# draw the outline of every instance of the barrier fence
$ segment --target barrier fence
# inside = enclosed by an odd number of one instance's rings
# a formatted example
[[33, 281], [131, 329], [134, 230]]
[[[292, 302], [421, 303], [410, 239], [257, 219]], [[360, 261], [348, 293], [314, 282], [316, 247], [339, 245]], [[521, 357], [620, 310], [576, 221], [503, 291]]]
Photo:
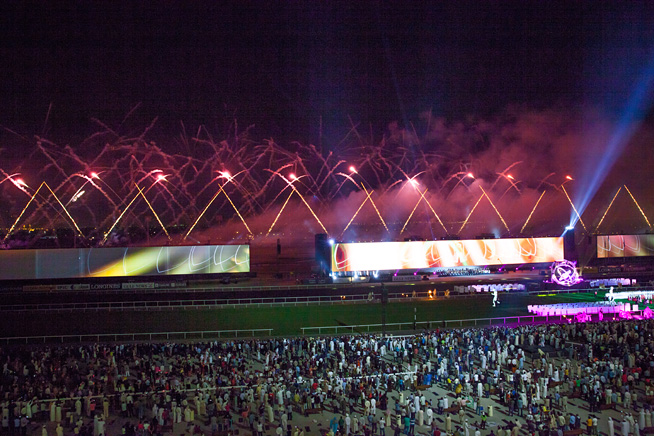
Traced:
[[[293, 291], [329, 289], [333, 290], [370, 288], [379, 291], [382, 282], [364, 282], [365, 283], [337, 283], [305, 284], [297, 283], [282, 285], [246, 285], [185, 286], [168, 288], [162, 287], [123, 289], [98, 289], [71, 291], [76, 293], [91, 294], [118, 295], [141, 294], [147, 292], [155, 292], [159, 294], [178, 294], [220, 292], [271, 291]], [[393, 287], [400, 286], [430, 285], [443, 284], [439, 282], [423, 281], [411, 281], [409, 282], [383, 282], [387, 286]], [[53, 293], [72, 292], [55, 290], [45, 291], [34, 291], [16, 290], [10, 291], [0, 291], [0, 294], [27, 294], [40, 292], [48, 294]], [[564, 289], [553, 291], [517, 291], [520, 292], [575, 292], [582, 291], [586, 292], [595, 291], [601, 288], [594, 287], [581, 289]], [[471, 276], [465, 278], [473, 278], [484, 279], [484, 276]], [[452, 283], [452, 294], [456, 293], [453, 288], [460, 286]], [[522, 279], [509, 277], [517, 282]], [[624, 287], [623, 289], [638, 289], [631, 287]], [[437, 294], [445, 294], [442, 290]]]
[[[26, 304], [0, 305], [0, 311], [95, 311], [152, 310], [185, 309], [205, 309], [229, 307], [246, 307], [299, 306], [314, 304], [341, 304], [357, 302], [366, 302], [370, 301], [366, 294], [342, 296], [338, 295], [283, 297], [234, 298], [224, 299], [203, 299], [179, 300], [96, 302], [70, 303], [50, 303]], [[398, 299], [402, 297], [393, 295], [392, 299]]]
[[[396, 323], [301, 327], [302, 335], [351, 333], [356, 334], [382, 331], [383, 328], [396, 332], [426, 330], [441, 328], [470, 327], [489, 327], [510, 326], [545, 323], [558, 323], [571, 322], [575, 320], [575, 316], [557, 315], [521, 315], [492, 318], [478, 318], [450, 320], [421, 321]], [[0, 337], [0, 343], [9, 344], [52, 343], [103, 342], [134, 341], [189, 340], [255, 337], [271, 337], [274, 329], [244, 329], [236, 330], [173, 332], [106, 334], [95, 334]], [[634, 318], [642, 317], [644, 310], [628, 312]], [[605, 314], [604, 319], [609, 320], [618, 318], [620, 314]]]
[[[405, 322], [401, 323], [371, 324], [328, 326], [306, 327], [301, 328], [303, 335], [318, 334], [358, 333], [379, 332], [385, 327], [386, 330], [397, 331], [422, 330], [430, 330], [438, 328], [471, 327], [491, 327], [523, 325], [545, 323], [561, 323], [574, 321], [574, 316], [558, 315], [547, 315], [543, 316], [535, 315], [523, 315], [519, 316], [512, 316], [493, 318], [483, 318], [450, 320]], [[633, 316], [638, 317], [642, 317], [643, 311], [638, 311], [628, 312]], [[614, 319], [616, 314], [612, 318], [606, 313], [604, 319]]]
[[[378, 301], [380, 287], [376, 287], [371, 300], [369, 293], [340, 295], [299, 296], [238, 298], [192, 299], [125, 301], [62, 303], [10, 304], [0, 304], [0, 312], [7, 311], [118, 311], [135, 310], [156, 311], [178, 309], [190, 310], [235, 307], [303, 306], [313, 304], [346, 304]], [[461, 294], [453, 293], [420, 291], [415, 293], [407, 291], [403, 292], [389, 292], [389, 300], [397, 302], [414, 298], [470, 298], [481, 295], [489, 296], [492, 294], [478, 292]], [[591, 291], [583, 289], [565, 289], [567, 290], [547, 291], [549, 293], [583, 293]], [[538, 294], [543, 292], [533, 292], [517, 291], [526, 294]]]
[[0, 342], [6, 344], [62, 343], [101, 342], [140, 341], [146, 341], [151, 342], [155, 341], [184, 340], [196, 340], [209, 339], [272, 336], [273, 329], [245, 329], [239, 330], [201, 331], [177, 332], [130, 333], [116, 334], [91, 334], [69, 335], [35, 336], [30, 336], [4, 337], [0, 338]]

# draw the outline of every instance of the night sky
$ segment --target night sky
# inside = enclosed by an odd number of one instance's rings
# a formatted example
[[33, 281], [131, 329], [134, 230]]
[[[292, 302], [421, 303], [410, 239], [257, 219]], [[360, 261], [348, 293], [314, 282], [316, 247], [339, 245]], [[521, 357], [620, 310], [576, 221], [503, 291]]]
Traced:
[[[469, 232], [521, 233], [526, 217], [545, 190], [549, 192], [529, 233], [554, 234], [577, 220], [562, 189], [564, 182], [571, 199], [593, 229], [618, 189], [628, 187], [643, 204], [643, 214], [654, 215], [654, 153], [654, 2], [542, 1], [368, 1], [217, 1], [1, 2], [0, 11], [0, 195], [7, 206], [0, 223], [10, 224], [25, 206], [25, 200], [44, 180], [66, 199], [76, 219], [93, 226], [106, 225], [137, 184], [148, 183], [154, 171], [169, 178], [149, 194], [167, 224], [195, 220], [212, 195], [216, 174], [227, 170], [241, 175], [227, 187], [262, 235], [269, 228], [281, 204], [282, 177], [299, 172], [302, 194], [321, 207], [319, 213], [331, 229], [344, 229], [364, 195], [358, 183], [368, 182], [386, 218], [401, 227], [416, 203], [399, 182], [415, 176], [430, 205], [444, 215], [448, 229], [433, 226], [428, 206], [418, 212], [415, 233], [431, 236], [460, 229], [484, 187], [511, 224], [496, 221], [494, 207], [482, 203]], [[625, 191], [601, 231], [653, 231]], [[320, 230], [301, 202], [282, 221], [295, 229], [300, 220], [306, 235]], [[80, 201], [73, 200], [92, 170], [101, 172], [106, 190], [90, 189]], [[378, 213], [371, 209], [357, 217], [363, 226], [377, 225]], [[62, 225], [55, 211], [43, 218], [45, 225]], [[25, 178], [27, 189], [8, 182], [13, 176]], [[39, 209], [23, 220], [35, 224], [43, 214]], [[359, 168], [357, 180], [347, 178], [352, 164]], [[216, 210], [230, 218], [221, 204]], [[135, 217], [150, 213], [142, 207]]]
[[[256, 136], [317, 142], [321, 130], [328, 144], [345, 136], [352, 120], [379, 137], [389, 122], [409, 123], [426, 111], [454, 120], [472, 116], [490, 116], [516, 104], [539, 108], [592, 106], [618, 116], [626, 98], [651, 57], [654, 38], [654, 7], [651, 2], [400, 2], [299, 2], [245, 2], [241, 1], [175, 2], [79, 2], [2, 2], [0, 14], [0, 125], [28, 134], [47, 132], [54, 137], [86, 136], [96, 127], [89, 121], [93, 117], [117, 127], [132, 107], [141, 104], [128, 120], [135, 126], [144, 127], [155, 117], [160, 117], [155, 132], [160, 135], [178, 134], [182, 121], [191, 132], [200, 124], [219, 130], [236, 117], [241, 126], [255, 125]], [[44, 124], [50, 103], [53, 107], [45, 129]]]

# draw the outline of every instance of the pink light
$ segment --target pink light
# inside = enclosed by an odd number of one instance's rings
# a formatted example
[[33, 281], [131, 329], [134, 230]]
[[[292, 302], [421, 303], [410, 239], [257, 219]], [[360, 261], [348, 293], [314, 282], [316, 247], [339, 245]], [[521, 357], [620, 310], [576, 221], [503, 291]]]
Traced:
[[622, 319], [632, 319], [632, 315], [631, 313], [624, 310], [622, 310], [618, 312], [618, 317]]
[[90, 175], [91, 178], [99, 178], [99, 176], [97, 172], [91, 172]]
[[23, 181], [25, 180], [18, 178], [20, 179], [11, 179], [14, 184], [18, 187], [20, 188], [23, 187], [27, 187], [28, 185]]
[[565, 177], [566, 179], [571, 181], [574, 180], [570, 175], [566, 175]]
[[158, 174], [157, 177], [157, 181], [162, 181], [166, 179], [166, 176], [163, 174]]
[[419, 186], [419, 182], [416, 179], [412, 178], [413, 179], [409, 179], [409, 182], [415, 187]]
[[349, 169], [349, 171], [353, 173], [357, 173], [356, 168], [354, 166], [350, 166]]
[[297, 178], [295, 174], [293, 173], [292, 172], [289, 176], [290, 179], [292, 180], [296, 180]]
[[568, 287], [576, 284], [584, 280], [578, 275], [576, 268], [576, 262], [572, 262], [567, 260], [563, 260], [555, 262], [550, 266], [552, 282]]
[[475, 179], [474, 175], [473, 174], [469, 172], [466, 176], [467, 177], [474, 179]]
[[514, 177], [513, 176], [509, 174], [508, 176], [507, 174], [507, 178], [513, 180], [514, 180]]
[[225, 178], [228, 179], [232, 178], [231, 177], [231, 173], [228, 171], [219, 171], [220, 175]]

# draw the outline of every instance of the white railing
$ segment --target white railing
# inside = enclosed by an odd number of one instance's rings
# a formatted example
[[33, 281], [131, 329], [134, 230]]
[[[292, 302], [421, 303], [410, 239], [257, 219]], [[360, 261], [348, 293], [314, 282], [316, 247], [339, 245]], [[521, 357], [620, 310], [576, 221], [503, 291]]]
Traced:
[[131, 341], [149, 341], [190, 340], [200, 340], [205, 339], [251, 337], [260, 336], [272, 336], [273, 329], [270, 328], [266, 329], [252, 329], [230, 330], [206, 331], [170, 332], [134, 333], [106, 334], [53, 335], [49, 336], [26, 336], [4, 337], [0, 338], [0, 342], [7, 344], [48, 343], [57, 342], [63, 343], [86, 342], [108, 342]]
[[[575, 317], [560, 315], [548, 316], [528, 315], [491, 318], [479, 318], [452, 320], [426, 321], [378, 324], [368, 324], [329, 326], [301, 327], [302, 335], [319, 334], [327, 334], [375, 332], [381, 331], [383, 327], [394, 332], [424, 330], [430, 330], [439, 328], [512, 326], [528, 324], [573, 322]], [[199, 340], [206, 339], [272, 336], [273, 329], [251, 329], [207, 331], [132, 333], [31, 336], [0, 337], [0, 342], [7, 344], [27, 343], [78, 342], [158, 341], [180, 340]], [[631, 316], [642, 317], [643, 310], [628, 312]], [[613, 317], [605, 316], [604, 319], [620, 319], [616, 313]]]
[[[112, 310], [120, 311], [133, 310], [160, 311], [160, 310], [238, 307], [245, 307], [302, 306], [313, 304], [335, 304], [375, 302], [379, 302], [379, 288], [376, 288], [374, 300], [370, 301], [367, 293], [343, 295], [294, 296], [236, 298], [195, 299], [120, 301], [68, 303], [4, 304], [0, 304], [0, 311], [89, 311]], [[410, 301], [415, 298], [422, 299], [431, 297], [444, 298], [446, 293], [442, 291], [430, 294], [426, 291], [420, 291], [415, 294], [407, 292], [389, 292], [389, 300], [397, 302], [405, 300]], [[475, 293], [462, 294], [450, 293], [448, 298], [471, 298], [481, 295], [491, 295], [487, 293]], [[547, 291], [550, 293], [575, 293], [586, 292], [586, 290], [572, 290]], [[520, 291], [519, 293], [528, 294]]]
[[[83, 303], [49, 303], [0, 305], [0, 312], [5, 311], [93, 311], [114, 310], [118, 311], [131, 310], [153, 310], [222, 308], [245, 307], [296, 306], [302, 306], [312, 304], [340, 304], [356, 302], [368, 302], [368, 295], [343, 295], [315, 296], [235, 298], [225, 299], [164, 300], [146, 301], [87, 302]], [[401, 297], [391, 297], [396, 299]]]
[[[349, 325], [306, 327], [301, 327], [302, 335], [317, 334], [360, 333], [366, 332], [378, 332], [384, 329], [394, 331], [427, 330], [438, 328], [469, 327], [476, 327], [511, 326], [528, 324], [549, 323], [561, 323], [574, 321], [574, 316], [556, 315], [543, 316], [535, 315], [523, 315], [519, 316], [512, 316], [493, 318], [479, 318], [452, 320], [406, 322], [398, 323]], [[643, 311], [634, 311], [629, 313], [636, 316], [642, 316]], [[606, 320], [617, 318], [616, 314], [612, 317], [605, 315]]]

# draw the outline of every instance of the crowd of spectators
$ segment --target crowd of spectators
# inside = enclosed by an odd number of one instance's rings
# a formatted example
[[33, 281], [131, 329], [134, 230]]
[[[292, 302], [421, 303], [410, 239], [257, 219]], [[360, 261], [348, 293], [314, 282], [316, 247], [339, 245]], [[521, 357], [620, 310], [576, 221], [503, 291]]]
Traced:
[[[490, 328], [435, 330], [409, 336], [388, 336], [371, 335], [258, 339], [193, 343], [138, 343], [5, 347], [1, 349], [0, 406], [2, 410], [2, 429], [5, 434], [26, 434], [31, 422], [56, 422], [56, 434], [105, 435], [110, 416], [122, 418], [124, 435], [169, 434], [175, 424], [185, 423], [188, 433], [227, 434], [239, 428], [247, 434], [306, 434], [302, 427], [292, 425], [297, 414], [309, 416], [327, 411], [333, 415], [323, 432], [331, 434], [449, 434], [457, 436], [516, 436], [520, 431], [547, 436], [581, 429], [596, 435], [601, 409], [617, 407], [625, 413], [619, 425], [606, 421], [610, 436], [614, 436], [615, 426], [622, 435], [639, 435], [644, 428], [652, 427], [648, 403], [654, 393], [650, 380], [654, 372], [654, 320], [626, 321]], [[516, 419], [492, 429], [485, 425], [497, 407]], [[573, 399], [587, 404], [591, 415], [581, 416], [567, 407]], [[438, 388], [447, 394], [434, 395]]]

